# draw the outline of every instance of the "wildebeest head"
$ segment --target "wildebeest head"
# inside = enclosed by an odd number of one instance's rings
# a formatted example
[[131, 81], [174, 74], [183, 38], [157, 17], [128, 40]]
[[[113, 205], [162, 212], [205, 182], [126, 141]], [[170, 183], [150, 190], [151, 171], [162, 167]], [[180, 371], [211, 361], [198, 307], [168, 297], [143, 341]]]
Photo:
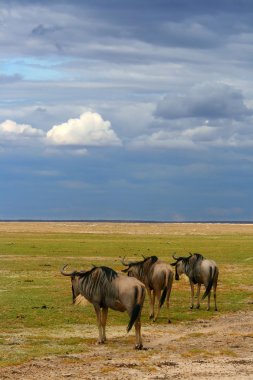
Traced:
[[79, 284], [78, 278], [86, 273], [86, 271], [82, 271], [78, 272], [79, 271], [68, 272], [70, 273], [65, 272], [65, 268], [69, 265], [67, 264], [66, 266], [65, 264], [61, 270], [61, 274], [65, 276], [70, 276], [71, 278], [72, 292], [72, 296], [73, 304], [77, 303], [76, 302], [77, 297], [80, 295]]
[[173, 259], [176, 260], [174, 263], [171, 263], [171, 266], [175, 266], [175, 279], [178, 280], [179, 280], [179, 276], [184, 273], [185, 273], [185, 266], [188, 261], [189, 261], [190, 257], [192, 257], [192, 256], [191, 252], [188, 257], [177, 257], [174, 255], [172, 255]]
[[151, 256], [146, 258], [143, 256], [144, 259], [140, 261], [134, 262], [126, 262], [124, 257], [121, 261], [122, 264], [128, 268], [122, 270], [122, 272], [123, 272], [127, 273], [129, 277], [137, 277], [143, 269], [145, 267], [149, 267], [155, 263], [158, 259], [157, 256]]

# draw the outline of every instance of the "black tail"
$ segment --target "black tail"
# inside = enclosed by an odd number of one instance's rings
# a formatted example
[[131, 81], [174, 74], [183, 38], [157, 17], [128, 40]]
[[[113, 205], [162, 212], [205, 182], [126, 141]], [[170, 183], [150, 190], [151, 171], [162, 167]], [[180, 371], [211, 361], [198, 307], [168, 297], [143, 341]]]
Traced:
[[212, 267], [210, 267], [210, 277], [209, 282], [204, 294], [203, 293], [202, 300], [206, 298], [206, 296], [208, 296], [211, 291], [212, 285], [213, 287], [213, 283], [216, 273], [216, 268], [214, 268], [214, 272], [212, 275]]
[[141, 306], [140, 304], [136, 304], [133, 309], [131, 317], [127, 328], [127, 332], [129, 332], [130, 331], [132, 327], [139, 315], [141, 310]]
[[160, 300], [160, 307], [163, 305], [166, 298], [167, 292], [168, 290], [167, 285], [163, 290]]
[[164, 287], [159, 303], [159, 305], [161, 308], [164, 303], [169, 289], [170, 289], [172, 282], [173, 278], [173, 274], [171, 273], [165, 275], [165, 285], [166, 283], [165, 289]]

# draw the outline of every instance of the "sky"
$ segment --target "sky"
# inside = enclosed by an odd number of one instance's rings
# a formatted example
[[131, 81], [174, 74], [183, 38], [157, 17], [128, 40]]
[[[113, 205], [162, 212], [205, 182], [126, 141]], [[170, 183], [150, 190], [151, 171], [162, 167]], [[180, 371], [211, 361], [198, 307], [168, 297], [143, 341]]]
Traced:
[[89, 0], [55, 1], [40, 0], [24, 1], [0, 0], [0, 219], [83, 220], [198, 221], [253, 221], [253, 9], [251, 0]]

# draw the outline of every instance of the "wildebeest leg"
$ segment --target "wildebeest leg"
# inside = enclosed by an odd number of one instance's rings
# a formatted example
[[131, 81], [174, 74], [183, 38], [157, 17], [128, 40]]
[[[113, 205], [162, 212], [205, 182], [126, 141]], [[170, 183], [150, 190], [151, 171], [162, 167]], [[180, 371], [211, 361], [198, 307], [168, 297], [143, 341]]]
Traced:
[[150, 308], [149, 317], [151, 320], [154, 316], [154, 303], [153, 299], [154, 295], [153, 291], [149, 288], [147, 288], [147, 291], [149, 300]]
[[157, 319], [159, 315], [161, 306], [160, 307], [160, 303], [159, 301], [161, 297], [161, 291], [159, 288], [156, 292], [155, 290], [153, 291], [154, 295], [154, 300], [156, 296], [158, 301], [157, 311], [155, 316], [153, 320], [155, 322]]
[[215, 311], [219, 310], [218, 309], [217, 307], [216, 292], [217, 284], [216, 282], [213, 286], [213, 291], [214, 301]]
[[[167, 309], [169, 309], [169, 306], [171, 292], [172, 288], [173, 280], [174, 277], [172, 273], [169, 276], [168, 285], [167, 296], [166, 301], [167, 305]], [[171, 323], [171, 320], [169, 318], [169, 310], [168, 311], [168, 323]]]
[[190, 281], [191, 291], [191, 307], [189, 308], [193, 309], [194, 305], [194, 285], [192, 281]]
[[94, 307], [96, 314], [98, 327], [99, 335], [98, 343], [100, 344], [104, 343], [102, 330], [101, 317], [101, 313], [100, 306], [98, 305], [94, 305]]
[[102, 308], [101, 320], [102, 330], [102, 338], [104, 343], [106, 340], [106, 332], [105, 334], [106, 324], [108, 312], [108, 308]]
[[199, 309], [200, 307], [200, 294], [201, 284], [198, 283], [197, 286], [197, 303], [196, 308]]
[[168, 286], [167, 296], [166, 300], [167, 304], [167, 308], [169, 308], [170, 297], [172, 288], [173, 280], [173, 274], [171, 274], [169, 275]]
[[218, 272], [216, 269], [215, 276], [213, 284], [213, 291], [214, 301], [215, 311], [219, 310], [218, 309], [217, 307], [216, 292], [217, 286], [218, 276]]
[[208, 295], [208, 302], [207, 311], [211, 310], [210, 309], [210, 304], [211, 290]]
[[136, 340], [135, 349], [139, 349], [139, 350], [143, 348], [141, 333], [141, 325], [140, 316], [139, 316], [136, 321], [134, 325], [135, 326], [135, 330]]

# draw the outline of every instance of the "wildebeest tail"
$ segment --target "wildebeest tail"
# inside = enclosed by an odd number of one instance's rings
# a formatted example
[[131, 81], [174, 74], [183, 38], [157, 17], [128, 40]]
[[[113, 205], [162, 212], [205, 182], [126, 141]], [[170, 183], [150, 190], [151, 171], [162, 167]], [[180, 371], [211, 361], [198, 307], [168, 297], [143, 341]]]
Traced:
[[138, 317], [141, 310], [141, 306], [140, 304], [136, 304], [134, 307], [127, 329], [127, 331], [128, 333], [131, 329], [137, 318]]
[[162, 304], [163, 305], [166, 298], [167, 292], [168, 291], [168, 287], [166, 286], [164, 287], [159, 303], [161, 308]]
[[209, 282], [204, 294], [203, 293], [202, 299], [206, 298], [206, 296], [208, 296], [210, 292], [213, 285], [214, 280], [216, 273], [217, 270], [215, 266], [214, 271], [214, 273], [212, 273], [213, 271], [212, 272], [212, 267], [210, 267], [210, 271], [209, 273], [210, 277]]
[[164, 288], [159, 302], [160, 306], [161, 307], [164, 303], [168, 292], [171, 288], [173, 280], [173, 276], [174, 276], [172, 272], [170, 273], [166, 273], [165, 281], [165, 285], [166, 285]]
[[141, 311], [144, 300], [145, 295], [145, 291], [144, 288], [138, 289], [136, 286], [135, 291], [135, 300], [136, 302], [132, 311], [132, 312], [129, 323], [127, 327], [127, 332], [129, 332], [134, 324], [136, 320], [139, 316]]
[[161, 307], [163, 305], [166, 298], [167, 293], [168, 289], [168, 273], [166, 273], [165, 276], [165, 288], [164, 286], [163, 291], [159, 301], [159, 306]]

